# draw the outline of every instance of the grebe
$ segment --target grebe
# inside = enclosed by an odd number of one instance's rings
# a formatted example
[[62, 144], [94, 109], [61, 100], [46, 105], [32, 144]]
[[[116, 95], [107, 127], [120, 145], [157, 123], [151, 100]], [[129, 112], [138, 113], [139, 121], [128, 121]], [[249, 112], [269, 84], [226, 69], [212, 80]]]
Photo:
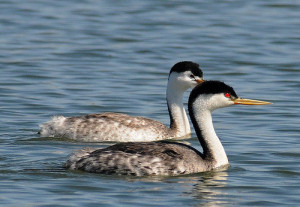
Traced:
[[90, 149], [84, 149], [71, 155], [65, 166], [70, 169], [76, 169], [96, 173], [124, 175], [133, 175], [137, 176], [154, 175], [172, 175], [196, 173], [200, 172], [209, 171], [229, 164], [227, 156], [223, 147], [219, 139], [216, 134], [213, 126], [211, 113], [214, 109], [230, 106], [235, 104], [254, 105], [261, 105], [272, 104], [268, 102], [239, 98], [231, 87], [219, 81], [207, 81], [195, 87], [192, 91], [189, 98], [188, 105], [189, 113], [198, 138], [203, 149], [203, 154], [190, 146], [179, 143], [163, 141], [146, 143], [147, 142], [133, 143], [120, 143], [106, 148], [94, 150]]
[[197, 85], [203, 82], [203, 74], [198, 64], [189, 61], [177, 62], [171, 69], [168, 78], [168, 80], [166, 96], [170, 119], [170, 128], [160, 122], [146, 118], [137, 116], [130, 116], [125, 114], [108, 112], [100, 114], [91, 114], [84, 116], [71, 117], [57, 116], [54, 117], [49, 121], [41, 125], [41, 129], [39, 133], [41, 137], [64, 137], [79, 141], [95, 142], [104, 141], [122, 142], [139, 141], [154, 141], [166, 139], [189, 137], [191, 133], [190, 125], [182, 101], [184, 92], [188, 89]]

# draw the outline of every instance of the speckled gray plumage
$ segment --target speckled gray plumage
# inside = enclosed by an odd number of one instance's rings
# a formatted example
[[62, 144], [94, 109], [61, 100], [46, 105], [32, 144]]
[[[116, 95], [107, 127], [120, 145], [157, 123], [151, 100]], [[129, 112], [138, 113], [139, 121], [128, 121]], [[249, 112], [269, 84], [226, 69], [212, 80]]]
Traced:
[[[71, 139], [87, 141], [92, 141], [99, 140], [99, 137], [101, 137], [101, 141], [118, 141], [122, 142], [131, 141], [127, 138], [134, 137], [138, 141], [142, 141], [161, 140], [165, 138], [171, 139], [176, 137], [176, 131], [172, 130], [160, 122], [143, 117], [135, 116], [130, 116], [126, 114], [108, 112], [101, 114], [92, 114], [84, 116], [72, 117], [55, 117], [49, 122], [44, 124], [42, 128], [41, 134], [51, 134], [56, 137], [66, 137]], [[47, 126], [47, 124], [55, 126]], [[49, 131], [42, 131], [47, 130]]]
[[195, 173], [212, 169], [212, 162], [208, 160], [204, 160], [202, 154], [193, 148], [185, 144], [162, 141], [163, 142], [155, 142], [147, 143], [143, 142], [129, 143], [121, 143], [106, 148], [94, 150], [89, 149], [85, 149], [75, 153], [70, 157], [65, 166], [70, 169], [74, 169], [97, 173], [105, 174], [128, 175], [142, 176], [149, 175], [175, 175]]

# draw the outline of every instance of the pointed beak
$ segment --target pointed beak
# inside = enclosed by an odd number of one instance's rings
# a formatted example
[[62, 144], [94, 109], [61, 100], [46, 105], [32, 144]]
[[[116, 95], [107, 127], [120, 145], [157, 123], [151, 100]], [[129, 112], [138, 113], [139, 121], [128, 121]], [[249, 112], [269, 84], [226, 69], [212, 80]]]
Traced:
[[206, 80], [200, 79], [195, 79], [195, 81], [199, 84], [204, 82]]
[[248, 99], [237, 98], [232, 100], [234, 103], [235, 104], [250, 105], [266, 105], [271, 104], [273, 103], [263, 101]]

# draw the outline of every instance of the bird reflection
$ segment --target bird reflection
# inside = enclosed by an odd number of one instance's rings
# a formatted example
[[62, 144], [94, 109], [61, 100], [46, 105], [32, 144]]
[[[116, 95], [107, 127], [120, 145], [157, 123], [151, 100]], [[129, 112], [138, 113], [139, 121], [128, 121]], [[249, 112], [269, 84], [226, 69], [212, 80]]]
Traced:
[[[229, 205], [231, 204], [226, 195], [224, 188], [226, 188], [228, 183], [227, 181], [228, 177], [227, 166], [220, 169], [212, 171], [181, 176], [150, 176], [140, 177], [130, 176], [125, 178], [128, 181], [133, 182], [137, 182], [156, 183], [156, 184], [153, 184], [153, 188], [148, 188], [147, 192], [154, 191], [159, 194], [167, 191], [180, 194], [178, 196], [173, 196], [176, 198], [180, 197], [184, 200], [187, 200], [191, 199], [191, 202], [197, 206], [202, 206], [209, 207]], [[124, 180], [124, 176], [119, 178]], [[172, 200], [167, 201], [172, 203]], [[162, 185], [158, 184], [157, 183], [161, 183]], [[168, 199], [173, 199], [171, 197]], [[187, 205], [189, 202], [187, 201]]]

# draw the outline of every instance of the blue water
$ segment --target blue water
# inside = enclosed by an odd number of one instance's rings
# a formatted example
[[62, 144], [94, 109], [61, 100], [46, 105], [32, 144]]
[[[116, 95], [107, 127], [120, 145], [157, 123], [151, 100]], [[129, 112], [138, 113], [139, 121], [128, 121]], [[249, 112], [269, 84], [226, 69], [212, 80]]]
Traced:
[[[300, 201], [300, 81], [300, 2], [279, 0], [271, 1], [174, 1], [94, 1], [90, 0], [80, 1], [0, 0], [0, 205], [6, 206], [203, 206], [297, 206]], [[253, 107], [239, 106], [217, 110], [213, 115], [215, 127], [228, 155], [232, 167], [223, 171], [171, 177], [138, 177], [106, 176], [65, 170], [62, 166], [71, 152], [86, 146], [108, 146], [102, 143], [82, 143], [66, 140], [37, 137], [39, 125], [54, 115], [64, 115], [69, 116], [108, 111], [123, 112], [133, 115], [142, 115], [168, 124], [169, 120], [165, 97], [167, 78], [170, 67], [181, 60], [191, 60], [199, 63], [204, 72], [205, 79], [221, 80], [234, 87], [240, 97], [271, 101], [274, 105]], [[192, 138], [186, 141], [196, 148], [202, 150], [194, 133]], [[187, 102], [188, 92], [183, 101]]]

